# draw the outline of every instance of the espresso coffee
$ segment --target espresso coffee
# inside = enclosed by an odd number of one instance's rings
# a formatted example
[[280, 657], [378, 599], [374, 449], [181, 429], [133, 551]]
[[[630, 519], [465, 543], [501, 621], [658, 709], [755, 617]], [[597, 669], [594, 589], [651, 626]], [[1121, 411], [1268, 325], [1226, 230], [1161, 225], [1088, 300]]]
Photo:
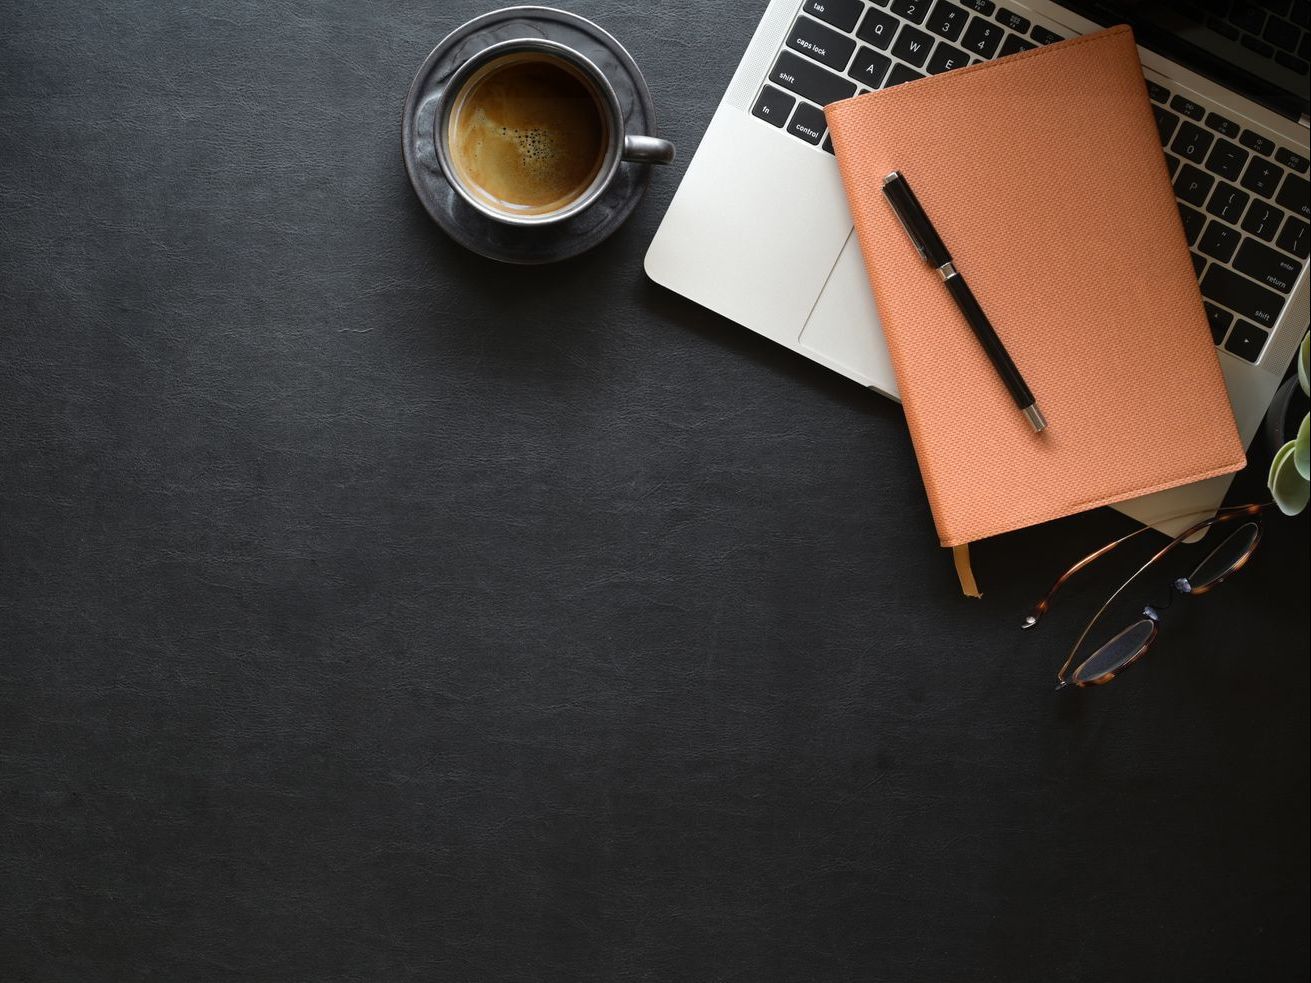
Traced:
[[448, 139], [451, 159], [460, 181], [496, 209], [518, 215], [545, 215], [565, 207], [588, 191], [604, 165], [610, 140], [607, 118], [588, 80], [565, 60], [540, 53], [511, 54], [489, 64], [467, 82], [449, 119]]

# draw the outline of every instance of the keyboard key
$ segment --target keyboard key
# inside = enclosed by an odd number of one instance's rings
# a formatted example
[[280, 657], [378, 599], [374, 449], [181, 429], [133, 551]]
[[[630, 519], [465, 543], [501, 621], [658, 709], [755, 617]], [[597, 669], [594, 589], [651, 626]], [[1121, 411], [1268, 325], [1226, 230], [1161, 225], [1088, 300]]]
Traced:
[[1267, 332], [1258, 327], [1243, 320], [1239, 320], [1225, 343], [1224, 349], [1252, 363], [1257, 362], [1268, 338]]
[[984, 16], [991, 16], [996, 8], [995, 3], [990, 0], [962, 0], [965, 6], [977, 13]]
[[855, 26], [863, 8], [862, 0], [807, 0], [803, 7], [804, 12], [814, 16], [845, 32], [850, 32]]
[[803, 102], [798, 105], [787, 125], [787, 132], [813, 145], [817, 145], [824, 134], [826, 127], [826, 122], [823, 111], [814, 106]]
[[1180, 203], [1178, 206], [1188, 245], [1194, 244], [1206, 223], [1206, 218], [1204, 214]]
[[1207, 206], [1207, 211], [1212, 215], [1234, 225], [1238, 224], [1250, 199], [1248, 194], [1233, 186], [1222, 181], [1216, 188]]
[[1153, 105], [1152, 109], [1155, 117], [1161, 144], [1166, 146], [1179, 121], [1179, 117], [1161, 106]]
[[1164, 103], [1168, 100], [1170, 94], [1168, 89], [1161, 85], [1147, 78], [1146, 83], [1150, 99], [1155, 102]]
[[846, 69], [856, 45], [853, 39], [802, 15], [797, 19], [788, 37], [788, 46], [838, 71]]
[[1206, 155], [1214, 139], [1211, 133], [1191, 122], [1184, 122], [1180, 127], [1177, 135], [1171, 145], [1171, 150], [1185, 159], [1201, 164], [1206, 159]]
[[1241, 129], [1238, 124], [1213, 112], [1208, 114], [1205, 121], [1207, 126], [1219, 132], [1223, 135], [1232, 139], [1237, 139]]
[[1262, 283], [1284, 293], [1289, 293], [1303, 265], [1296, 260], [1251, 238], [1245, 238], [1232, 264], [1235, 268]]
[[1004, 32], [1000, 25], [976, 17], [970, 24], [966, 31], [961, 45], [974, 56], [986, 59], [990, 58], [996, 53]]
[[929, 75], [937, 74], [967, 65], [970, 61], [967, 53], [944, 42], [939, 42], [933, 52], [928, 62], [926, 69]]
[[835, 154], [835, 150], [831, 136], [826, 136], [821, 147], [830, 154]]
[[1227, 332], [1234, 317], [1226, 311], [1204, 300], [1203, 305], [1209, 322], [1214, 343], [1219, 345]]
[[1258, 199], [1253, 202], [1244, 219], [1242, 225], [1243, 230], [1266, 241], [1272, 240], [1283, 218], [1283, 213], [1273, 205]]
[[929, 0], [892, 0], [890, 7], [891, 11], [903, 19], [915, 24], [921, 24], [924, 20], [929, 8]]
[[938, 0], [925, 26], [932, 32], [952, 42], [957, 40], [964, 28], [969, 16], [966, 10], [947, 0]]
[[765, 85], [752, 110], [753, 115], [781, 128], [788, 119], [788, 115], [796, 101], [793, 97], [771, 86]]
[[1171, 108], [1194, 120], [1202, 120], [1205, 114], [1203, 108], [1199, 105], [1181, 95], [1176, 95], [1170, 102]]
[[1290, 174], [1285, 179], [1275, 199], [1277, 203], [1303, 218], [1311, 218], [1311, 203], [1309, 199], [1311, 195], [1311, 184], [1305, 179]]
[[1176, 196], [1193, 205], [1200, 207], [1205, 203], [1207, 196], [1215, 182], [1214, 178], [1190, 164], [1185, 164], [1180, 171], [1174, 182]]
[[1039, 25], [1034, 27], [1029, 36], [1040, 45], [1046, 45], [1058, 42], [1064, 40], [1062, 36]]
[[1268, 43], [1250, 35], [1243, 35], [1240, 42], [1245, 47], [1255, 52], [1263, 58], [1272, 58], [1275, 53], [1274, 47]]
[[1275, 56], [1276, 62], [1300, 75], [1306, 76], [1311, 71], [1311, 63], [1282, 51], [1276, 51]]
[[863, 85], [875, 90], [879, 87], [892, 62], [889, 57], [865, 46], [861, 46], [852, 64], [850, 75]]
[[890, 44], [900, 22], [892, 16], [875, 8], [870, 8], [856, 33], [860, 39], [867, 42], [880, 50], [886, 50]]
[[1241, 235], [1236, 229], [1212, 219], [1208, 225], [1198, 244], [1198, 249], [1204, 254], [1221, 262], [1228, 262], [1233, 255], [1238, 245]]
[[[1202, 21], [1204, 14], [1215, 15], [1222, 18], [1226, 16], [1231, 6], [1229, 0], [1201, 0], [1201, 2], [1195, 2], [1189, 5], [1192, 9], [1185, 8], [1181, 5], [1175, 8], [1178, 12], [1197, 22]], [[1235, 34], [1239, 33], [1238, 26], [1229, 25]], [[1208, 16], [1207, 20], [1216, 19]]]
[[1165, 157], [1169, 175], [1173, 178], [1181, 163], [1180, 158], [1166, 152]]
[[1206, 259], [1202, 256], [1195, 252], [1190, 252], [1190, 257], [1194, 267], [1195, 276], [1200, 279], [1207, 264]]
[[1269, 161], [1258, 158], [1253, 158], [1244, 173], [1241, 182], [1244, 187], [1265, 197], [1271, 197], [1274, 193], [1284, 172], [1276, 165]]
[[1209, 17], [1206, 21], [1206, 26], [1216, 33], [1231, 40], [1236, 41], [1240, 38], [1241, 32], [1228, 22], [1215, 17]]
[[1202, 278], [1201, 289], [1203, 296], [1267, 328], [1273, 326], [1284, 304], [1284, 298], [1272, 291], [1239, 274], [1213, 263]]
[[1295, 153], [1284, 147], [1279, 147], [1275, 152], [1275, 159], [1280, 163], [1299, 173], [1305, 173], [1308, 169], [1308, 159], [1304, 156]]
[[1025, 40], [1017, 34], [1007, 34], [1003, 42], [999, 51], [999, 57], [1002, 57], [1028, 50], [1032, 50], [1038, 46]]
[[769, 81], [792, 91], [810, 101], [822, 106], [851, 96], [855, 90], [855, 84], [790, 51], [782, 51], [771, 72]]
[[895, 64], [884, 85], [885, 89], [906, 82], [917, 80], [926, 77], [921, 73], [901, 64]]
[[897, 37], [892, 48], [892, 54], [899, 59], [917, 68], [923, 67], [933, 45], [933, 37], [908, 25], [902, 28]]
[[1228, 20], [1242, 30], [1251, 34], [1260, 34], [1264, 26], [1266, 15], [1264, 11], [1244, 3], [1235, 3], [1229, 14]]
[[1003, 8], [996, 13], [996, 18], [1002, 25], [1011, 30], [1023, 34], [1027, 33], [1031, 25], [1030, 21], [1023, 16]]
[[1237, 180], [1242, 172], [1242, 168], [1249, 156], [1248, 152], [1226, 139], [1219, 138], [1207, 159], [1206, 168], [1229, 180]]
[[1297, 26], [1279, 17], [1272, 17], [1267, 22], [1262, 37], [1277, 48], [1290, 52], [1296, 51], [1301, 35], [1300, 31]]
[[1311, 226], [1293, 216], [1289, 216], [1277, 240], [1277, 245], [1281, 248], [1303, 260], [1308, 259], [1309, 233]]
[[1250, 130], [1244, 130], [1239, 138], [1240, 144], [1263, 155], [1270, 155], [1275, 147], [1274, 142]]

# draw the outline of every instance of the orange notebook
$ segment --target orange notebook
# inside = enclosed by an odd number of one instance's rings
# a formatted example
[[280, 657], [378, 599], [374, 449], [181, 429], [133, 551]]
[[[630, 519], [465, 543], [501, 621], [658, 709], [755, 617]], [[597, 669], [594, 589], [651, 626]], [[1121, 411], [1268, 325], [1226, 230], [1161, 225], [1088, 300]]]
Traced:
[[[1147, 493], [1238, 470], [1245, 463], [1130, 30], [1116, 28], [838, 102], [825, 111], [904, 405], [905, 412], [941, 543], [951, 547]], [[1036, 435], [1019, 411], [935, 271], [920, 259], [882, 194], [882, 177], [895, 169], [903, 172], [1037, 399], [1050, 427]]]

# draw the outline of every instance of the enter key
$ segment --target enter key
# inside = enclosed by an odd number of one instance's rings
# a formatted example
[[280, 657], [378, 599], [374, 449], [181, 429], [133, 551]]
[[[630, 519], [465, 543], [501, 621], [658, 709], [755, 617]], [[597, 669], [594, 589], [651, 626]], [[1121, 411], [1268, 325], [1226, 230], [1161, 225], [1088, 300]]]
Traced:
[[1245, 274], [1283, 293], [1288, 293], [1292, 288], [1301, 269], [1300, 262], [1251, 238], [1245, 238], [1233, 261], [1233, 266]]

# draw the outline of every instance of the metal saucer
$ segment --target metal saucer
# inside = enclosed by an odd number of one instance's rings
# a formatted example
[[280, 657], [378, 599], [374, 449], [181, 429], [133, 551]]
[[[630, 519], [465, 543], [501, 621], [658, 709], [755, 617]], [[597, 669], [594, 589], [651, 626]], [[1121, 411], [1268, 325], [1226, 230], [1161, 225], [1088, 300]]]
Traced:
[[406, 169], [415, 192], [434, 221], [459, 244], [486, 257], [507, 263], [542, 264], [569, 258], [595, 246], [618, 229], [635, 208], [648, 186], [650, 165], [624, 162], [604, 195], [583, 212], [561, 222], [543, 227], [516, 227], [498, 223], [472, 208], [452, 189], [438, 164], [434, 142], [435, 109], [446, 83], [461, 63], [493, 43], [516, 38], [540, 37], [566, 44], [585, 55], [604, 73], [619, 97], [627, 132], [655, 135], [654, 108], [647, 84], [632, 57], [614, 37], [584, 17], [552, 8], [522, 5], [494, 11], [467, 22], [441, 41], [420, 67], [406, 97], [402, 126], [402, 147]]

